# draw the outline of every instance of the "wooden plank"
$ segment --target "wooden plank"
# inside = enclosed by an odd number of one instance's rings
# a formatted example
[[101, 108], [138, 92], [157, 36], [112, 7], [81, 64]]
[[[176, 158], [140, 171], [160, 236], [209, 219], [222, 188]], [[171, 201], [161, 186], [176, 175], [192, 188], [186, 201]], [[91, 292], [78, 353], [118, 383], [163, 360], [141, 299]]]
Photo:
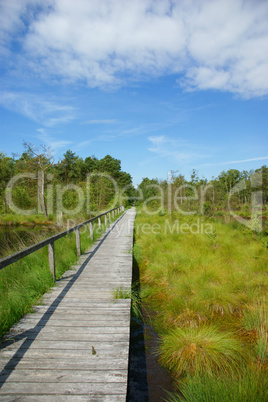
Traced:
[[41, 317], [33, 319], [29, 318], [24, 322], [20, 322], [15, 328], [11, 330], [11, 333], [19, 331], [25, 331], [35, 327], [39, 329], [44, 326], [51, 327], [66, 327], [70, 326], [74, 328], [75, 327], [87, 328], [92, 327], [98, 328], [100, 332], [103, 328], [101, 327], [108, 327], [112, 324], [113, 328], [118, 327], [125, 327], [129, 328], [129, 326], [124, 319], [116, 319], [116, 322], [114, 317], [110, 317], [110, 315], [102, 316], [102, 320], [98, 319], [90, 319], [85, 317], [84, 319], [69, 319], [67, 322], [64, 314], [60, 319], [58, 315], [56, 319], [52, 317], [47, 322], [43, 322], [39, 323]]
[[117, 370], [126, 370], [127, 368], [126, 360], [124, 356], [118, 358], [118, 353], [113, 352], [102, 357], [95, 357], [95, 355], [89, 356], [85, 359], [83, 354], [78, 355], [73, 353], [70, 360], [70, 354], [68, 353], [58, 355], [51, 357], [51, 354], [47, 356], [37, 358], [34, 354], [32, 358], [26, 357], [22, 359], [14, 358], [11, 361], [9, 357], [1, 357], [0, 365], [0, 369], [16, 369], [16, 370], [25, 368], [30, 369], [37, 369], [62, 370], [68, 368], [68, 370], [107, 370], [105, 371], [114, 370], [115, 364]]
[[[33, 347], [26, 349], [18, 349], [16, 353], [12, 350], [5, 350], [1, 356], [1, 360], [7, 358], [10, 360], [10, 364], [14, 365], [14, 362], [18, 363], [24, 361], [24, 359], [34, 359], [42, 361], [42, 359], [51, 359], [58, 363], [63, 359], [64, 359], [66, 366], [76, 358], [79, 358], [82, 367], [89, 362], [94, 362], [94, 364], [102, 364], [98, 361], [105, 359], [109, 359], [113, 364], [113, 368], [124, 359], [126, 365], [128, 352], [128, 343], [122, 342], [116, 346], [112, 343], [111, 343], [105, 347], [101, 342], [96, 342], [92, 345], [87, 343], [87, 350], [85, 345], [80, 350], [78, 345], [71, 344], [76, 347], [71, 348], [69, 343], [67, 348], [63, 347], [66, 342], [60, 344], [58, 349], [56, 343], [50, 342], [47, 348], [38, 348], [38, 347], [34, 341]], [[96, 351], [96, 355], [92, 355], [92, 347], [93, 345]], [[42, 353], [39, 352], [42, 349]]]
[[[89, 402], [89, 398], [87, 395], [60, 395], [38, 395], [38, 402], [85, 402], [85, 401]], [[109, 394], [103, 395], [101, 394], [99, 395], [95, 393], [94, 398], [90, 400], [95, 402], [99, 401], [104, 402], [122, 402], [126, 400], [124, 392], [121, 396], [120, 394], [113, 395]], [[25, 396], [20, 394], [16, 394], [15, 397], [6, 395], [0, 399], [1, 401], [8, 402], [14, 402], [14, 400], [22, 402], [37, 402], [36, 395], [29, 395]]]
[[[1, 358], [0, 362], [2, 365], [2, 358], [12, 359], [12, 365], [13, 363], [13, 358], [21, 360], [22, 356], [28, 359], [37, 358], [35, 357], [39, 354], [40, 359], [46, 358], [51, 359], [68, 358], [83, 357], [83, 361], [89, 359], [95, 359], [97, 356], [97, 360], [111, 356], [117, 361], [125, 358], [125, 356], [128, 352], [129, 343], [126, 341], [121, 342], [103, 341], [94, 342], [94, 345], [90, 342], [83, 342], [79, 346], [78, 342], [66, 341], [58, 342], [58, 348], [56, 342], [52, 341], [47, 342], [43, 341], [37, 341], [30, 344], [24, 344], [19, 348], [15, 350], [8, 347], [1, 353]], [[96, 349], [96, 354], [92, 354], [92, 345]], [[43, 353], [39, 353], [41, 349]]]
[[[81, 402], [90, 401], [88, 395], [38, 395], [38, 402]], [[105, 394], [107, 395], [100, 395], [94, 394], [94, 398], [90, 400], [96, 402], [100, 401], [103, 402], [119, 402], [126, 401], [125, 393], [121, 395], [118, 394], [114, 395]], [[10, 396], [6, 395], [2, 400], [6, 402], [14, 402], [14, 400], [21, 402], [37, 402], [36, 395], [28, 395], [26, 396], [17, 394], [17, 395]]]
[[123, 307], [119, 310], [118, 308], [109, 307], [105, 308], [99, 307], [81, 307], [83, 306], [76, 307], [74, 306], [70, 308], [66, 306], [64, 306], [52, 307], [48, 305], [46, 306], [44, 305], [39, 307], [38, 311], [43, 312], [43, 314], [51, 315], [51, 314], [55, 315], [58, 313], [64, 313], [69, 312], [70, 315], [81, 315], [85, 314], [94, 315], [105, 312], [108, 314], [110, 313], [113, 314], [128, 315], [129, 317], [129, 312], [128, 308]]
[[69, 334], [65, 332], [65, 327], [63, 332], [62, 330], [60, 335], [58, 330], [44, 332], [42, 331], [37, 335], [31, 330], [26, 338], [30, 340], [51, 341], [68, 341], [72, 338], [72, 342], [89, 342], [91, 343], [103, 341], [108, 341], [110, 340], [114, 342], [127, 342], [129, 337], [129, 333], [117, 334], [110, 334], [102, 333], [94, 334], [90, 333], [82, 334], [78, 331], [74, 333]]
[[126, 383], [70, 383], [61, 383], [56, 381], [53, 383], [46, 383], [38, 382], [34, 383], [28, 382], [7, 382], [3, 384], [0, 390], [0, 398], [5, 395], [50, 395], [61, 395], [65, 394], [74, 395], [87, 395], [88, 397], [92, 396], [96, 394], [101, 395], [110, 394], [114, 395], [126, 393]]
[[64, 369], [55, 369], [54, 367], [51, 369], [25, 369], [27, 368], [14, 370], [10, 369], [4, 369], [0, 374], [0, 384], [2, 384], [2, 378], [9, 375], [6, 381], [7, 383], [14, 382], [18, 382], [53, 383], [56, 379], [58, 383], [96, 383], [126, 383], [128, 374], [127, 369], [123, 370], [86, 370], [80, 369], [76, 370]]

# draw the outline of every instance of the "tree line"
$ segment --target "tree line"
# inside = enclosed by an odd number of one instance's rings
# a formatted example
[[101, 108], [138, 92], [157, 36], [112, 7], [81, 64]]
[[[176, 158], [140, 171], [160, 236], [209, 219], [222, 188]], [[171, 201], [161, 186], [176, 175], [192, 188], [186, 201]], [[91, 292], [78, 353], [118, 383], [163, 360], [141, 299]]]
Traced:
[[[131, 174], [121, 170], [121, 161], [107, 154], [102, 160], [90, 155], [83, 159], [70, 149], [66, 151], [60, 161], [55, 162], [51, 149], [45, 145], [35, 146], [30, 143], [24, 143], [24, 152], [20, 155], [7, 156], [0, 151], [0, 214], [6, 214], [11, 212], [9, 198], [20, 209], [30, 211], [35, 210], [39, 213], [46, 215], [54, 215], [56, 209], [65, 211], [74, 210], [79, 202], [79, 194], [89, 194], [89, 211], [99, 211], [106, 209], [117, 201], [118, 191], [123, 195], [123, 202], [127, 205], [131, 205], [136, 198], [137, 204], [142, 203], [149, 207], [186, 212], [197, 212], [207, 215], [221, 215], [230, 208], [245, 217], [250, 217], [253, 199], [267, 212], [268, 188], [268, 166], [263, 166], [258, 169], [249, 171], [233, 169], [221, 172], [218, 177], [214, 177], [210, 180], [198, 177], [198, 172], [193, 170], [189, 181], [183, 175], [170, 172], [167, 180], [143, 178], [137, 189], [133, 187]], [[14, 186], [12, 181], [13, 177], [19, 177]]]
[[[151, 179], [147, 177], [143, 179], [138, 188], [138, 194], [137, 203], [142, 202], [153, 208], [161, 208], [172, 210], [179, 210], [186, 213], [195, 211], [207, 215], [219, 215], [230, 209], [246, 217], [250, 217], [253, 202], [266, 212], [268, 196], [268, 166], [262, 166], [261, 168], [249, 171], [241, 171], [234, 169], [221, 172], [218, 177], [214, 177], [210, 180], [203, 178], [199, 178], [196, 170], [193, 170], [189, 181], [182, 174], [176, 175], [171, 172], [167, 180]], [[141, 200], [140, 194], [142, 194], [143, 200]]]
[[0, 213], [5, 214], [12, 212], [11, 203], [21, 210], [30, 211], [34, 210], [45, 215], [53, 215], [57, 206], [64, 210], [72, 210], [76, 208], [80, 198], [86, 193], [90, 194], [89, 207], [90, 211], [101, 211], [116, 201], [118, 189], [123, 192], [125, 204], [134, 195], [135, 190], [132, 184], [132, 178], [130, 174], [121, 170], [121, 161], [108, 155], [100, 160], [94, 156], [89, 156], [84, 159], [75, 154], [71, 149], [67, 150], [59, 162], [55, 162], [51, 149], [45, 145], [35, 146], [30, 143], [24, 143], [24, 152], [20, 155], [9, 157], [0, 151]]

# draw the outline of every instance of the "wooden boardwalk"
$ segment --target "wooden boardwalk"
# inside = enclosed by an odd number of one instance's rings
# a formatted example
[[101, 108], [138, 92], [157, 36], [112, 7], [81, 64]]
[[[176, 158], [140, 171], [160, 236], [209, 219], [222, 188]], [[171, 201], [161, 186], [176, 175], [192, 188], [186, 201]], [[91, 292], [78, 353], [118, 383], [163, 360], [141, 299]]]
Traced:
[[129, 344], [130, 326], [130, 299], [114, 300], [113, 291], [118, 288], [130, 289], [132, 277], [132, 261], [133, 229], [135, 209], [131, 208], [112, 225], [86, 254], [80, 257], [79, 264], [68, 270], [49, 293], [44, 296], [42, 305], [36, 306], [34, 314], [28, 314], [12, 328], [0, 350], [0, 401], [125, 401], [127, 390]]

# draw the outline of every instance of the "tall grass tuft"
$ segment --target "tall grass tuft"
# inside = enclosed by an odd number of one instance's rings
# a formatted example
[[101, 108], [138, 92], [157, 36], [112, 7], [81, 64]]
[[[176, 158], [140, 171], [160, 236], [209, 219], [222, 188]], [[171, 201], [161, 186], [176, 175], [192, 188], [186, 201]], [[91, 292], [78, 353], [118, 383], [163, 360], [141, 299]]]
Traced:
[[235, 372], [245, 359], [245, 355], [240, 341], [234, 338], [232, 334], [221, 332], [214, 326], [203, 326], [196, 328], [177, 328], [169, 331], [161, 337], [160, 348], [160, 362], [171, 370], [174, 376], [178, 378], [182, 375], [193, 374], [201, 374], [205, 373], [212, 374], [226, 374]]
[[255, 345], [254, 350], [257, 360], [260, 365], [266, 365], [267, 367], [268, 359], [268, 314], [264, 297], [262, 301], [257, 301], [255, 305], [251, 306], [245, 311], [241, 320], [242, 328], [241, 333], [249, 339], [249, 341]]
[[182, 401], [193, 402], [253, 402], [251, 401], [266, 402], [268, 399], [268, 395], [267, 378], [262, 371], [253, 369], [243, 368], [238, 376], [234, 377], [218, 376], [210, 376], [205, 373], [203, 375], [189, 376], [182, 382], [180, 382], [179, 386], [180, 393], [169, 396], [168, 402], [178, 402]]

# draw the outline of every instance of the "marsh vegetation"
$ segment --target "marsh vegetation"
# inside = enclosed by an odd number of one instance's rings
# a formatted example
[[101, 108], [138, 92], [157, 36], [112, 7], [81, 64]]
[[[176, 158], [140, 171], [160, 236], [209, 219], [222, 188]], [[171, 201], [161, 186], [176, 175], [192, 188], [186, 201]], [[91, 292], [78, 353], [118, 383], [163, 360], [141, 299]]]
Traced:
[[[173, 222], [180, 222], [178, 226], [170, 225], [170, 215], [163, 212], [150, 216], [140, 210], [137, 215], [136, 224], [134, 254], [140, 269], [141, 297], [144, 309], [148, 308], [154, 312], [150, 316], [151, 322], [160, 339], [157, 351], [160, 363], [169, 371], [177, 383], [179, 393], [170, 397], [172, 401], [186, 400], [191, 401], [242, 401], [251, 400], [266, 401], [268, 397], [266, 385], [268, 364], [267, 335], [268, 328], [267, 315], [267, 291], [268, 287], [267, 264], [267, 238], [265, 233], [258, 234], [233, 220], [227, 224], [214, 217], [207, 218], [203, 216], [183, 215], [173, 212]], [[201, 222], [206, 230], [196, 230], [201, 228]]]

